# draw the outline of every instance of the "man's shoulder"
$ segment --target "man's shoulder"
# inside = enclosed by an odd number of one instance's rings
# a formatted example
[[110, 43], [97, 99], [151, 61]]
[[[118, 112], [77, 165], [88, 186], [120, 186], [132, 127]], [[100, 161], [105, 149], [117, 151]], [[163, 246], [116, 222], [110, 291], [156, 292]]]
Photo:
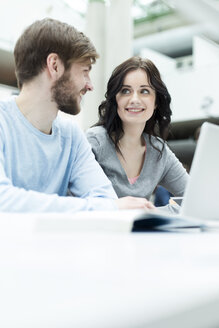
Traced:
[[61, 113], [59, 113], [55, 121], [55, 124], [61, 133], [62, 137], [64, 137], [68, 138], [73, 136], [73, 134], [83, 133], [77, 122], [75, 122], [71, 116]]
[[6, 98], [2, 100], [0, 100], [0, 112], [2, 113], [6, 111], [11, 107], [12, 107], [15, 102], [14, 98], [12, 97], [8, 98]]
[[15, 105], [15, 101], [14, 98], [10, 97], [3, 100], [0, 100], [0, 124], [4, 122], [8, 121], [9, 117], [11, 117], [11, 115], [8, 115], [12, 113], [12, 109], [13, 109]]

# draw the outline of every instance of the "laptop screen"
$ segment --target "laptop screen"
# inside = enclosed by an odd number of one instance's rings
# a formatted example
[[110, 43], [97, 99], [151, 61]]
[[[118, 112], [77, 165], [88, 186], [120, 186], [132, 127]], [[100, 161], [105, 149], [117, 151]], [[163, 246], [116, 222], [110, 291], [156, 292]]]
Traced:
[[207, 122], [202, 125], [190, 172], [190, 178], [185, 191], [180, 214], [187, 216], [201, 219], [212, 220], [219, 219], [219, 143], [219, 126]]

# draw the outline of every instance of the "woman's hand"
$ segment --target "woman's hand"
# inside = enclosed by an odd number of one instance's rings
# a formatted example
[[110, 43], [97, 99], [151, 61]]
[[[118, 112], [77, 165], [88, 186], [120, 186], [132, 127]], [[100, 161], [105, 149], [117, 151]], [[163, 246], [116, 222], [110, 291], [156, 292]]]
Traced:
[[135, 197], [129, 196], [125, 196], [127, 197], [118, 198], [120, 199], [115, 200], [117, 204], [118, 208], [118, 209], [122, 210], [123, 209], [154, 209], [155, 207], [152, 203], [145, 198]]

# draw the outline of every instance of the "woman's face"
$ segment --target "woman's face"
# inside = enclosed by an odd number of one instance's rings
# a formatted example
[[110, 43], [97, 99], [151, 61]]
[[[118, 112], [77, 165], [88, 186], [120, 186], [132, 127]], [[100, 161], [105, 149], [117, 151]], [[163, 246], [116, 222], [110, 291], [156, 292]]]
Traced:
[[156, 95], [155, 90], [150, 87], [147, 76], [146, 72], [142, 69], [138, 69], [129, 72], [126, 74], [121, 90], [116, 94], [117, 107], [117, 111], [119, 116], [123, 123], [130, 123], [145, 124], [150, 119], [154, 112], [156, 100]]

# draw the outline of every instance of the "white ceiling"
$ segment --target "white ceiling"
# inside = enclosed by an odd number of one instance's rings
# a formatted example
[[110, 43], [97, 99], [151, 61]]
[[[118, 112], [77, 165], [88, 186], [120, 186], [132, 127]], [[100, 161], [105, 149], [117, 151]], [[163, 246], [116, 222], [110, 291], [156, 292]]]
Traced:
[[24, 29], [34, 21], [45, 17], [49, 17], [61, 20], [68, 23], [73, 25], [80, 30], [84, 29], [85, 20], [80, 13], [86, 9], [86, 0], [75, 1], [69, 0], [36, 0], [32, 1], [28, 0], [0, 0], [0, 48], [11, 51], [12, 50], [17, 39]]
[[[203, 35], [219, 43], [219, 0], [165, 0], [169, 2], [180, 16], [187, 19], [189, 23], [187, 24], [182, 23], [181, 26], [173, 25], [168, 28], [161, 29], [166, 24], [162, 24], [160, 19], [147, 22], [141, 27], [145, 34], [133, 40], [134, 53], [140, 53], [141, 49], [147, 47], [167, 55], [179, 56], [192, 51], [192, 40], [194, 35]], [[55, 18], [73, 25], [79, 30], [84, 31], [86, 22], [85, 19], [86, 8], [88, 0], [0, 0], [0, 68], [2, 83], [10, 84], [14, 77], [13, 57], [12, 52], [15, 42], [26, 26], [30, 25], [33, 21], [47, 17]], [[153, 0], [132, 0], [142, 6], [147, 4]], [[137, 15], [136, 11], [136, 6], [133, 6], [133, 11], [132, 15]], [[166, 23], [170, 21], [170, 15], [166, 17]], [[2, 75], [8, 76], [3, 83]], [[111, 1], [107, 0], [108, 4]]]

